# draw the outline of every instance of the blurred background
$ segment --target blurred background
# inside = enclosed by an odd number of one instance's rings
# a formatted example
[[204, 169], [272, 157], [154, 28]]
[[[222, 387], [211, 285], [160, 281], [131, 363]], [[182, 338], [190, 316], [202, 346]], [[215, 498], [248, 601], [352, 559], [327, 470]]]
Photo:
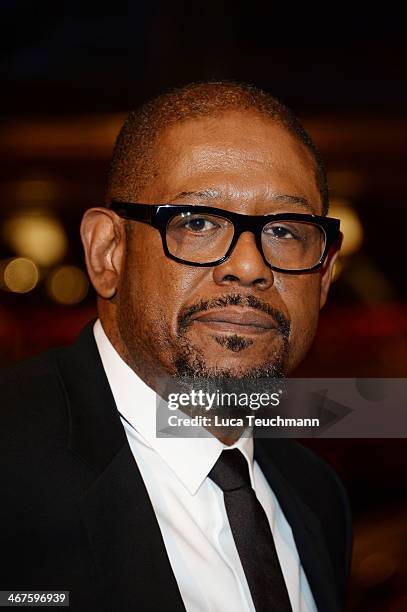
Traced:
[[[382, 6], [359, 14], [343, 4], [329, 5], [315, 14], [289, 6], [290, 16], [274, 3], [215, 2], [193, 3], [182, 0], [125, 3], [40, 2], [2, 0], [1, 57], [2, 107], [0, 153], [0, 366], [4, 366], [52, 346], [71, 342], [86, 321], [95, 316], [95, 296], [87, 281], [78, 229], [84, 209], [103, 202], [105, 179], [114, 140], [127, 111], [164, 90], [193, 81], [224, 78], [246, 81], [266, 89], [295, 110], [320, 148], [328, 168], [331, 198], [331, 215], [341, 217], [345, 240], [328, 306], [323, 310], [317, 340], [297, 376], [336, 377], [407, 377], [407, 285], [406, 281], [407, 207], [407, 115], [406, 48], [403, 18]], [[407, 611], [406, 440], [378, 440], [304, 440], [336, 466], [349, 491], [355, 520], [355, 544], [349, 604], [349, 611]]]

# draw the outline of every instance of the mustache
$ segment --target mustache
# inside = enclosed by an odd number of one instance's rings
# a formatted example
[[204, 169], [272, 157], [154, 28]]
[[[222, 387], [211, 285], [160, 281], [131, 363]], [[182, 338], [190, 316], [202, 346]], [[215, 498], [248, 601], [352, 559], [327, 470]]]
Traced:
[[203, 299], [196, 303], [182, 310], [178, 317], [178, 330], [181, 335], [191, 323], [191, 317], [200, 312], [211, 310], [221, 309], [230, 306], [241, 306], [256, 309], [271, 316], [275, 321], [279, 332], [287, 339], [289, 335], [291, 326], [289, 319], [279, 310], [271, 306], [266, 302], [253, 295], [230, 294], [207, 300]]

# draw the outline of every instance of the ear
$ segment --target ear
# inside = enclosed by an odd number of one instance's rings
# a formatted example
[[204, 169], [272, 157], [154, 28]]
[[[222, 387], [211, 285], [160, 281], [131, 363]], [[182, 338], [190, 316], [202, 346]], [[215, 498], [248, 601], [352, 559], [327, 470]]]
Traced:
[[106, 208], [93, 208], [86, 211], [83, 217], [80, 230], [82, 242], [84, 247], [87, 268], [90, 279], [98, 295], [106, 299], [112, 298], [117, 293], [121, 269], [124, 264], [125, 244], [125, 234], [123, 221], [114, 212]]
[[329, 289], [331, 284], [333, 271], [335, 262], [338, 257], [343, 239], [343, 235], [341, 231], [338, 238], [335, 242], [330, 249], [327, 257], [324, 263], [322, 270], [321, 281], [320, 304], [320, 310], [325, 305], [328, 295]]

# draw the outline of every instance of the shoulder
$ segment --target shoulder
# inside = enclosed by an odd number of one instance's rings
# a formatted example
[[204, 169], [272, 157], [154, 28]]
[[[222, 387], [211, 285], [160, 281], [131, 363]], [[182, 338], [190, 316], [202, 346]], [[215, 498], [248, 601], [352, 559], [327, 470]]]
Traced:
[[[325, 460], [315, 452], [296, 441], [288, 439], [270, 439], [261, 441], [262, 448], [269, 456], [282, 474], [295, 488], [300, 495], [312, 507], [323, 505], [325, 500], [329, 506], [334, 505], [333, 502], [337, 497], [347, 503], [347, 495], [344, 487], [335, 469]], [[330, 495], [321, 496], [321, 490]], [[328, 496], [333, 495], [334, 499]]]
[[261, 451], [267, 455], [296, 493], [322, 520], [342, 520], [345, 525], [351, 524], [351, 517], [349, 501], [344, 485], [333, 467], [318, 454], [296, 441], [288, 439], [268, 439], [260, 441]]
[[68, 349], [58, 348], [43, 353], [6, 368], [0, 369], [0, 395], [1, 399], [0, 414], [0, 433], [2, 444], [14, 444], [25, 441], [26, 439], [33, 440], [38, 436], [42, 437], [54, 434], [63, 434], [62, 430], [66, 425], [65, 394], [57, 366], [57, 358]]

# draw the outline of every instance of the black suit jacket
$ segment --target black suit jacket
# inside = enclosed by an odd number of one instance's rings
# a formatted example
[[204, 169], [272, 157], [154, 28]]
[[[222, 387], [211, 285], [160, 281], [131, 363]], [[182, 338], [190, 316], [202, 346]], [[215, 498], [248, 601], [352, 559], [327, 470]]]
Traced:
[[[166, 611], [175, 612], [185, 610], [148, 494], [126, 438], [98, 352], [90, 322], [73, 346], [49, 351], [2, 372], [1, 376], [0, 449], [1, 455], [0, 478], [0, 589], [70, 590], [71, 610], [88, 612]], [[346, 495], [334, 471], [313, 453], [291, 440], [255, 440], [255, 456], [278, 499], [291, 526], [300, 557], [320, 612], [336, 612], [342, 610], [351, 555], [351, 520]]]

